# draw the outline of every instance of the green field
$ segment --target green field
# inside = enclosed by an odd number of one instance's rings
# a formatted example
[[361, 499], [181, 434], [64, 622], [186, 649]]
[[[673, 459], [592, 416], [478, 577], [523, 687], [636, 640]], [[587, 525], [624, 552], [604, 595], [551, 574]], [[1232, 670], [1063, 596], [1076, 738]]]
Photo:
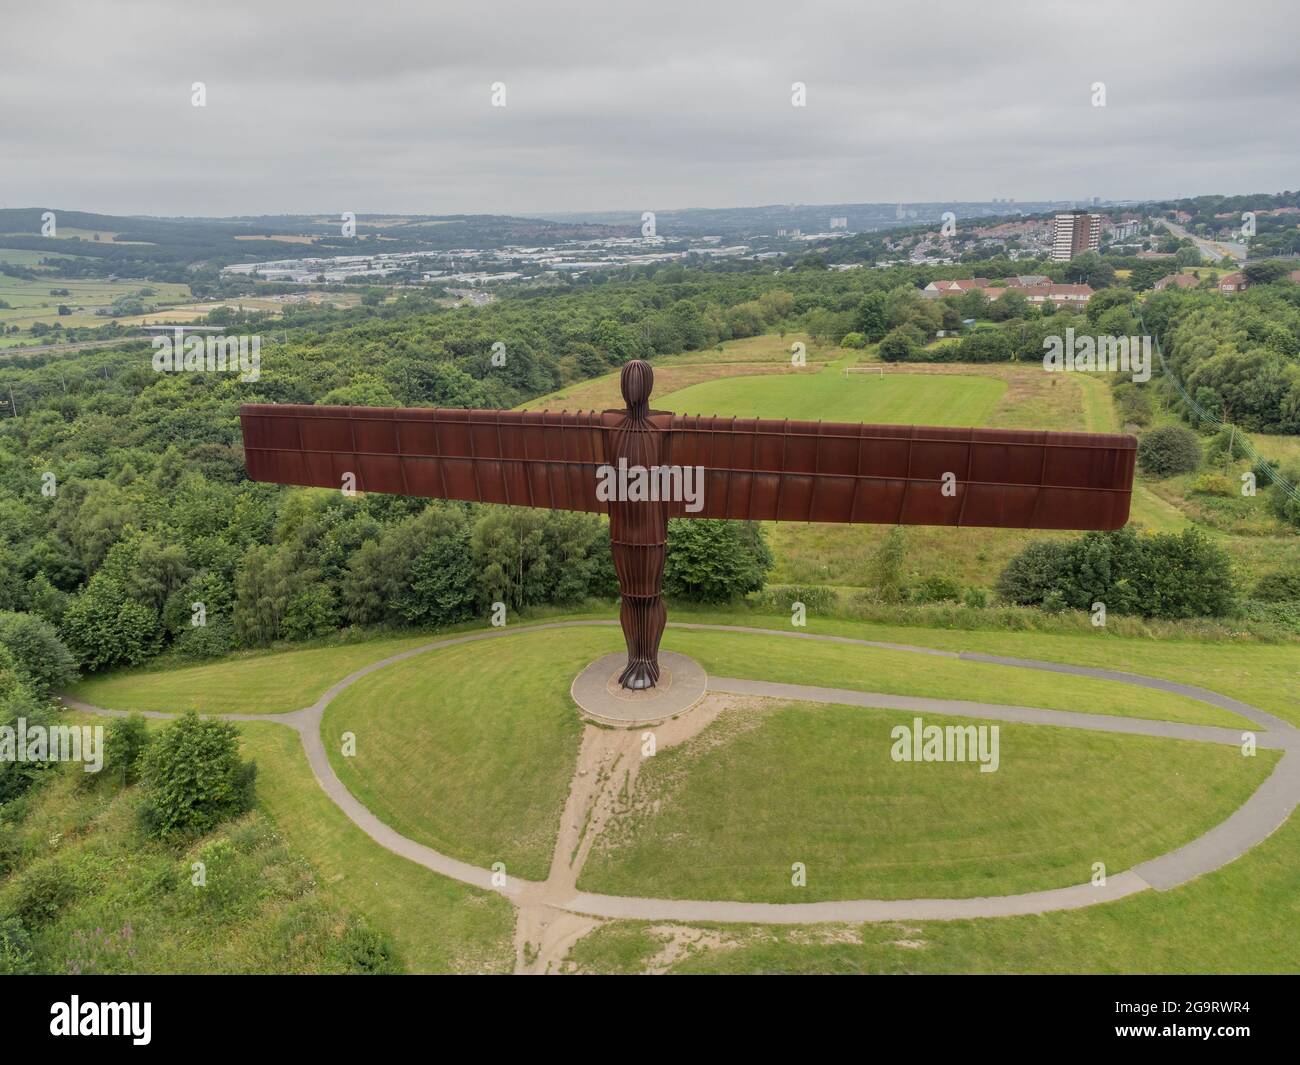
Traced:
[[[481, 644], [460, 645], [420, 655], [361, 679], [329, 705], [321, 729], [332, 763], [341, 780], [376, 815], [408, 837], [484, 868], [502, 860], [509, 875], [545, 880], [580, 740], [581, 726], [568, 694], [572, 678], [591, 660], [623, 643], [617, 630], [579, 629], [519, 635], [488, 647]], [[343, 757], [340, 738], [347, 731], [356, 735], [356, 756]]]
[[[18, 326], [26, 332], [36, 322], [50, 324], [61, 323], [65, 329], [86, 326], [95, 327], [107, 324], [114, 319], [94, 313], [97, 309], [109, 307], [116, 298], [149, 289], [155, 294], [144, 298], [145, 306], [150, 307], [191, 300], [189, 286], [177, 283], [144, 281], [69, 280], [54, 278], [31, 280], [0, 275], [0, 300], [10, 305], [0, 309], [0, 326]], [[61, 304], [69, 307], [72, 314], [59, 316], [58, 308]], [[50, 294], [52, 289], [67, 289], [69, 294], [56, 296]], [[4, 250], [0, 248], [0, 261], [5, 256]]]
[[1184, 697], [1103, 680], [877, 648], [860, 647], [775, 636], [668, 629], [662, 646], [694, 657], [713, 675], [926, 697], [1018, 705], [1232, 727], [1250, 727], [1247, 721], [1229, 712]]
[[666, 395], [656, 395], [653, 403], [679, 413], [893, 424], [925, 424], [949, 426], [983, 425], [999, 400], [1006, 386], [995, 378], [897, 374], [844, 374], [833, 367], [814, 374], [730, 378], [694, 385]]
[[87, 677], [70, 688], [68, 694], [85, 702], [114, 709], [179, 712], [192, 709], [204, 713], [284, 713], [312, 704], [333, 683], [362, 666], [430, 641], [431, 637], [412, 635], [278, 653], [240, 655], [211, 664], [142, 672], [120, 672]]
[[[890, 728], [911, 723], [912, 714], [823, 705], [793, 704], [759, 712], [733, 710], [692, 741], [647, 760], [638, 779], [634, 812], [605, 830], [579, 881], [580, 890], [659, 897], [787, 902], [856, 898], [951, 898], [1020, 893], [1088, 882], [1095, 861], [1116, 873], [1186, 843], [1231, 814], [1267, 775], [1277, 758], [1245, 758], [1233, 747], [1015, 725], [1000, 726], [1000, 768], [983, 774], [974, 763], [897, 763], [890, 758]], [[791, 865], [805, 863], [807, 884], [792, 886]], [[968, 724], [971, 720], [925, 715], [925, 724]]]

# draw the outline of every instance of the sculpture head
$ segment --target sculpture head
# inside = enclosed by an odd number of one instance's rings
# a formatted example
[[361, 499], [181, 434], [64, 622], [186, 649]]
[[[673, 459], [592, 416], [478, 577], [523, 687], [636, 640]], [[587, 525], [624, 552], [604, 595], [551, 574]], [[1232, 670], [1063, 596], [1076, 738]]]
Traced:
[[627, 413], [633, 417], [646, 417], [649, 409], [649, 398], [653, 388], [653, 370], [649, 363], [640, 359], [633, 359], [626, 363], [621, 371], [620, 384], [621, 392], [627, 406]]

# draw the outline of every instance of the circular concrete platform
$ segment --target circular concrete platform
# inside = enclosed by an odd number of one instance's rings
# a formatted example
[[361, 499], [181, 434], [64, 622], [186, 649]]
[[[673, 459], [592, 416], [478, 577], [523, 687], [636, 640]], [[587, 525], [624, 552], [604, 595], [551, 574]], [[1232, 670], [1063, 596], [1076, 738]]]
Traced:
[[618, 678], [627, 663], [626, 653], [621, 652], [604, 656], [591, 664], [576, 677], [571, 688], [572, 697], [584, 715], [601, 724], [624, 727], [658, 724], [693, 708], [706, 695], [707, 675], [701, 664], [685, 655], [662, 651], [659, 656], [660, 681], [656, 688], [631, 692], [618, 684]]

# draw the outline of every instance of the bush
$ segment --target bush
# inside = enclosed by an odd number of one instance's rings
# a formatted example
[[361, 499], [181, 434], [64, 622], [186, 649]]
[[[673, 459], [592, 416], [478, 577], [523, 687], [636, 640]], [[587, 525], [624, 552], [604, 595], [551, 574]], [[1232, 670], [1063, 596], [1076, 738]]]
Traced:
[[116, 665], [136, 665], [157, 652], [160, 638], [159, 617], [155, 611], [129, 598], [121, 582], [101, 570], [72, 601], [64, 617], [64, 634], [71, 649], [86, 668], [94, 670]]
[[[57, 718], [49, 703], [36, 698], [28, 687], [20, 683], [15, 685], [0, 698], [0, 725], [16, 730], [18, 717], [25, 718], [29, 729], [36, 725], [47, 727], [57, 724]], [[46, 761], [16, 760], [7, 757], [0, 760], [0, 805], [18, 797], [39, 780], [50, 767], [57, 763]]]
[[19, 876], [13, 903], [14, 912], [26, 928], [37, 929], [53, 920], [61, 910], [81, 894], [81, 886], [71, 868], [55, 860], [48, 860], [32, 866]]
[[900, 362], [907, 361], [913, 358], [919, 349], [912, 332], [903, 326], [893, 330], [882, 339], [877, 350], [881, 359], [886, 362]]
[[0, 645], [4, 645], [13, 654], [20, 676], [27, 681], [38, 696], [44, 696], [69, 684], [77, 678], [76, 661], [51, 624], [39, 616], [22, 613], [1, 613], [0, 618]]
[[1231, 497], [1236, 494], [1237, 488], [1233, 481], [1223, 474], [1210, 472], [1200, 475], [1193, 483], [1190, 490], [1192, 493], [1223, 497]]
[[1235, 461], [1248, 458], [1247, 441], [1243, 433], [1236, 431], [1231, 427], [1225, 427], [1215, 434], [1206, 444], [1205, 455], [1207, 461], [1213, 463], [1228, 461]]
[[1287, 601], [1291, 600], [1300, 601], [1300, 565], [1294, 565], [1263, 575], [1256, 583], [1253, 593], [1256, 599], [1271, 602]]
[[987, 592], [984, 588], [968, 587], [963, 594], [963, 602], [965, 606], [975, 609], [983, 609], [987, 607], [989, 602], [989, 597]]
[[1157, 477], [1167, 477], [1194, 471], [1200, 465], [1201, 451], [1199, 440], [1193, 431], [1182, 426], [1163, 426], [1149, 432], [1140, 439], [1137, 454], [1137, 462], [1143, 470]]
[[1281, 520], [1295, 526], [1300, 527], [1300, 467], [1289, 465], [1278, 470], [1279, 477], [1292, 487], [1291, 492], [1281, 483], [1273, 483], [1268, 494], [1269, 509]]
[[961, 585], [952, 578], [942, 575], [934, 574], [926, 577], [911, 588], [911, 600], [920, 603], [928, 603], [952, 601], [956, 601], [960, 598], [962, 590]]
[[1170, 619], [1229, 615], [1235, 607], [1235, 586], [1227, 553], [1194, 527], [1177, 534], [1164, 533], [1141, 537], [1128, 527], [1113, 532], [1088, 534], [1070, 543], [1034, 542], [1009, 562], [999, 579], [999, 592], [1008, 602], [1054, 610], [1069, 608], [1088, 611], [1094, 601], [1102, 601], [1111, 613]]
[[222, 617], [210, 620], [203, 626], [188, 625], [180, 631], [174, 642], [174, 647], [177, 654], [185, 659], [199, 660], [220, 657], [227, 654], [234, 648], [235, 636], [233, 624], [228, 618]]
[[664, 578], [664, 591], [669, 597], [705, 603], [727, 602], [751, 592], [761, 590], [773, 559], [758, 523], [719, 520], [675, 519], [671, 521]]
[[0, 975], [24, 975], [32, 972], [35, 968], [29, 935], [20, 917], [10, 914], [0, 916]]
[[1009, 561], [998, 578], [996, 589], [999, 598], [1009, 603], [1025, 606], [1039, 606], [1054, 585], [1064, 567], [1067, 545], [1057, 541], [1033, 541]]
[[867, 346], [868, 340], [861, 332], [849, 332], [841, 339], [840, 346], [845, 348], [856, 349], [861, 349]]
[[393, 943], [382, 933], [363, 923], [349, 923], [345, 929], [339, 945], [340, 959], [349, 972], [367, 975], [398, 975], [404, 971]]
[[156, 834], [165, 837], [208, 831], [221, 822], [247, 810], [252, 804], [256, 764], [242, 762], [238, 756], [239, 734], [231, 722], [200, 718], [192, 711], [163, 727], [148, 746], [140, 765], [147, 799], [143, 812], [147, 826]]
[[1116, 384], [1113, 388], [1114, 401], [1121, 420], [1125, 424], [1135, 424], [1141, 426], [1149, 425], [1152, 415], [1152, 405], [1148, 394], [1142, 386], [1130, 381]]
[[141, 767], [141, 759], [148, 746], [150, 737], [145, 719], [137, 712], [124, 717], [114, 717], [105, 730], [104, 749], [105, 770], [123, 786], [137, 783]]
[[1251, 472], [1255, 475], [1257, 486], [1262, 488], [1272, 484], [1279, 469], [1279, 462], [1261, 457], [1252, 465]]

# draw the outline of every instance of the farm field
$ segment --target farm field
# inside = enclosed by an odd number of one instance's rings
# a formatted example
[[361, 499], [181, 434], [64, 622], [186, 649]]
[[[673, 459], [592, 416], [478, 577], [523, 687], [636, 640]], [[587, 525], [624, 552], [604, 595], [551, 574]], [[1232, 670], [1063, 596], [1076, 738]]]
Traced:
[[[66, 328], [104, 325], [114, 319], [93, 313], [95, 309], [108, 307], [117, 297], [133, 295], [144, 289], [152, 289], [153, 295], [143, 297], [147, 303], [167, 303], [191, 299], [188, 285], [164, 282], [44, 279], [30, 280], [0, 275], [0, 301], [10, 304], [9, 308], [0, 308], [0, 325], [7, 327], [18, 326], [26, 332], [36, 321], [52, 325], [58, 321]], [[57, 309], [62, 304], [72, 308], [73, 314], [60, 316]], [[68, 295], [51, 295], [51, 289], [68, 289]]]

